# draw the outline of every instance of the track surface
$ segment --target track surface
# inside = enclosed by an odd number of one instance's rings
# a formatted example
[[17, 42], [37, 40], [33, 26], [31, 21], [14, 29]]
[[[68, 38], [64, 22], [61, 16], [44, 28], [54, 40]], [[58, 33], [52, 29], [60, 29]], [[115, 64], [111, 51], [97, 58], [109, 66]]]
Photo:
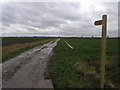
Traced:
[[52, 52], [53, 48], [58, 44], [56, 43], [60, 40], [58, 39], [53, 41], [52, 41], [48, 43], [34, 48], [21, 54], [18, 56], [10, 60], [9, 60], [2, 64], [2, 77], [3, 83], [2, 81], [3, 88], [53, 88], [51, 80], [46, 80], [44, 76], [45, 76], [44, 74], [46, 70], [48, 64], [49, 58], [52, 54]]

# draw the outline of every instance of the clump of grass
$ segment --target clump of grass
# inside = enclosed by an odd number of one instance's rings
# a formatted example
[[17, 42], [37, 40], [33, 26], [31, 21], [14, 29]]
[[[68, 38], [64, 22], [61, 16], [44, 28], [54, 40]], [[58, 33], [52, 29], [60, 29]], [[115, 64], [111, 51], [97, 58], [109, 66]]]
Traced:
[[5, 78], [3, 79], [7, 81], [9, 79], [11, 79], [14, 74], [19, 70], [21, 66], [19, 65], [17, 65], [14, 69], [14, 70], [9, 71], [5, 72], [2, 78]]

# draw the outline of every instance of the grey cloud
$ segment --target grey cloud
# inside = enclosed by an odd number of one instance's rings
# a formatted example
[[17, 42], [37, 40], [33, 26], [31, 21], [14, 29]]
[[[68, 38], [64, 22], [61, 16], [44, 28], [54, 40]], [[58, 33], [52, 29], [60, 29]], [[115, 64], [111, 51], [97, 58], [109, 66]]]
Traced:
[[[21, 24], [30, 25], [34, 25], [36, 28], [37, 26], [41, 28], [47, 27], [46, 28], [50, 26], [58, 26], [58, 24], [65, 23], [63, 20], [63, 19], [60, 18], [55, 16], [51, 13], [50, 12], [45, 12], [48, 11], [44, 8], [46, 7], [42, 5], [45, 3], [38, 3], [40, 4], [34, 3], [13, 3], [15, 4], [10, 5], [12, 4], [4, 5], [3, 8], [3, 19], [2, 17], [3, 24], [7, 25], [12, 24], [20, 23]], [[36, 7], [40, 6], [41, 7], [37, 8]], [[34, 8], [32, 8], [33, 6]], [[49, 11], [49, 9], [47, 10]], [[26, 8], [23, 8], [24, 7]]]
[[[2, 11], [3, 9], [2, 15], [3, 33], [3, 35], [8, 35], [6, 34], [12, 35], [16, 34], [17, 35], [28, 35], [28, 34], [32, 36], [33, 35], [78, 35], [76, 36], [85, 35], [100, 35], [99, 29], [101, 28], [99, 26], [98, 29], [99, 31], [95, 31], [96, 28], [95, 27], [93, 24], [96, 19], [101, 19], [101, 15], [104, 14], [108, 14], [109, 18], [108, 19], [110, 32], [109, 30], [108, 34], [111, 35], [117, 35], [115, 34], [111, 34], [114, 32], [116, 33], [118, 31], [116, 30], [112, 30], [113, 28], [116, 29], [115, 27], [117, 26], [117, 13], [116, 9], [117, 9], [116, 3], [107, 3], [101, 4], [104, 6], [105, 10], [97, 12], [96, 9], [94, 5], [91, 5], [91, 8], [88, 9], [91, 11], [86, 12], [82, 12], [81, 9], [80, 3], [76, 2], [34, 2], [21, 2], [17, 3], [7, 3], [2, 5]], [[49, 30], [49, 29], [53, 30], [52, 32], [50, 31]], [[47, 31], [48, 29], [48, 33]]]

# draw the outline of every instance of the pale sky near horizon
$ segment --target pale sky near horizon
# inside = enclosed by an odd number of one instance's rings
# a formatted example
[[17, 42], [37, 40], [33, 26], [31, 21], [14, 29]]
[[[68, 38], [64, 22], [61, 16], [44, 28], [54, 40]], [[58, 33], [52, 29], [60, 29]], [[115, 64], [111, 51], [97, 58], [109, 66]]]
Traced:
[[113, 36], [111, 37], [118, 36], [118, 2], [99, 2], [101, 3], [93, 2], [87, 2], [86, 4], [85, 0], [83, 0], [79, 2], [3, 2], [0, 4], [0, 8], [2, 4], [2, 17], [0, 16], [2, 19], [2, 36], [73, 36], [77, 37], [86, 36], [101, 36], [101, 31], [102, 27], [100, 26], [94, 26], [94, 21], [102, 19], [102, 15], [104, 14], [108, 15], [108, 19], [107, 36]]

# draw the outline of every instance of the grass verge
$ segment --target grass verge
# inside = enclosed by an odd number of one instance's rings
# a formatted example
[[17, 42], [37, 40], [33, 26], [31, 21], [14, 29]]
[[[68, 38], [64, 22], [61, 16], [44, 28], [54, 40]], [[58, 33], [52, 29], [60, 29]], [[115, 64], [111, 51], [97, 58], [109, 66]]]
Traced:
[[[52, 41], [50, 40], [46, 40], [43, 42], [38, 42], [40, 43], [36, 42], [31, 44], [30, 43], [26, 43], [28, 44], [26, 45], [21, 44], [22, 47], [21, 47], [16, 46], [18, 47], [14, 50], [11, 50], [9, 53], [9, 49], [7, 52], [5, 52], [8, 48], [4, 50], [2, 50], [3, 55], [2, 56], [2, 63], [8, 60], [9, 59], [10, 59], [22, 53], [23, 52], [24, 52], [35, 47], [39, 45], [41, 45], [45, 43]], [[15, 47], [11, 48], [11, 49], [15, 49], [13, 48]], [[3, 54], [6, 53], [8, 54]]]

